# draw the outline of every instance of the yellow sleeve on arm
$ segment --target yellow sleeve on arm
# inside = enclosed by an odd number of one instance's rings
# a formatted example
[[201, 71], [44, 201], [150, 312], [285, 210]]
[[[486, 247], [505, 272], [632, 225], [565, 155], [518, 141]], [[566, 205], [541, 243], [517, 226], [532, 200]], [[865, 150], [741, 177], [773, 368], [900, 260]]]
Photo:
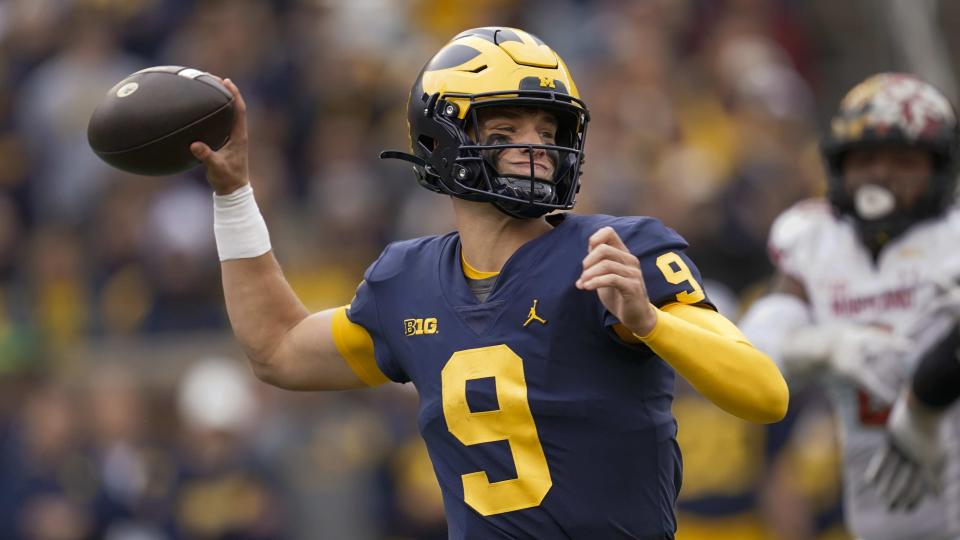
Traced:
[[375, 359], [372, 339], [367, 331], [361, 326], [350, 321], [346, 315], [346, 305], [335, 310], [332, 321], [332, 332], [336, 349], [359, 378], [370, 387], [385, 383], [389, 380], [380, 370]]
[[668, 305], [658, 311], [658, 320], [650, 334], [636, 337], [670, 365], [702, 395], [724, 410], [745, 420], [761, 423], [769, 423], [781, 420], [786, 414], [789, 398], [787, 386], [782, 375], [772, 360], [753, 346], [732, 322], [711, 309], [676, 303]]

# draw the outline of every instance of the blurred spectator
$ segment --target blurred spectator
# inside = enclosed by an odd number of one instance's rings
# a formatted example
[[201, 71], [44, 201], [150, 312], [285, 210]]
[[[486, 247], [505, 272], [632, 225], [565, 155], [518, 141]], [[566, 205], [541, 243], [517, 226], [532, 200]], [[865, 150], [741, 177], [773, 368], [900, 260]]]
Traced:
[[15, 421], [5, 445], [2, 463], [2, 493], [0, 497], [6, 503], [3, 514], [2, 533], [3, 538], [20, 539], [80, 540], [88, 537], [93, 530], [91, 504], [98, 487], [89, 459], [80, 448], [77, 439], [79, 435], [75, 392], [60, 384], [51, 383], [36, 387], [26, 399], [22, 410]]
[[126, 54], [117, 47], [109, 22], [96, 12], [77, 7], [65, 14], [65, 39], [61, 50], [30, 73], [20, 87], [16, 97], [18, 125], [24, 136], [30, 171], [30, 213], [42, 221], [73, 226], [84, 220], [113, 172], [90, 151], [85, 139], [87, 121], [111, 83], [105, 85], [104, 81], [118, 81], [141, 66], [142, 62]]
[[192, 365], [184, 375], [178, 390], [178, 409], [183, 425], [172, 506], [172, 530], [175, 537], [220, 539], [269, 539], [282, 537], [285, 523], [276, 484], [269, 471], [252, 453], [249, 440], [259, 407], [252, 386], [252, 375], [235, 361], [222, 358], [205, 358]]
[[128, 366], [104, 365], [93, 372], [87, 391], [88, 408], [90, 415], [89, 434], [92, 457], [100, 487], [95, 504], [96, 536], [110, 539], [131, 537], [147, 540], [168, 538], [162, 531], [169, 517], [172, 482], [172, 465], [166, 457], [171, 450], [149, 437], [149, 404], [145, 398], [145, 388]]
[[25, 258], [29, 289], [32, 294], [31, 314], [47, 347], [56, 351], [77, 344], [89, 329], [90, 305], [90, 293], [86, 281], [86, 271], [81, 239], [75, 230], [61, 225], [46, 225], [32, 232], [30, 251]]
[[196, 183], [184, 180], [178, 182], [171, 180], [154, 195], [146, 210], [140, 256], [148, 287], [153, 293], [152, 301], [145, 315], [143, 330], [156, 332], [167, 331], [192, 331], [222, 328], [225, 324], [225, 310], [220, 289], [216, 254], [212, 231], [213, 211], [208, 190]]

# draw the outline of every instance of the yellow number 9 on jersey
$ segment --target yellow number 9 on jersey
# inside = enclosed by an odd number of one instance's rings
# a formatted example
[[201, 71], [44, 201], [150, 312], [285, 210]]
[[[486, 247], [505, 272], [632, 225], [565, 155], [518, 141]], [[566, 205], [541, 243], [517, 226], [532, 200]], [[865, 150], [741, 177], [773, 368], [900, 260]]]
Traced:
[[[486, 516], [538, 506], [552, 486], [552, 479], [529, 406], [522, 359], [506, 345], [502, 345], [464, 350], [453, 354], [441, 372], [443, 412], [449, 431], [466, 446], [504, 440], [508, 440], [518, 478], [490, 483], [485, 470], [462, 475], [465, 502], [481, 514]], [[466, 397], [466, 384], [468, 380], [494, 377], [499, 410], [473, 412], [469, 408]]]
[[663, 274], [668, 283], [677, 285], [685, 282], [689, 284], [690, 291], [682, 291], [676, 295], [677, 302], [688, 304], [692, 304], [704, 300], [705, 295], [700, 285], [693, 276], [689, 268], [680, 256], [674, 252], [669, 252], [661, 255], [656, 259], [656, 264]]

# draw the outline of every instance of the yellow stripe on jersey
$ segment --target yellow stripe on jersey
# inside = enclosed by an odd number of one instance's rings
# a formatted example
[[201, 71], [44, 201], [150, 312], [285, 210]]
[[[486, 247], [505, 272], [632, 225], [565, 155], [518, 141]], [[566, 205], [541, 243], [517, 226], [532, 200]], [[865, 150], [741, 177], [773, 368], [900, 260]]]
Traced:
[[780, 421], [786, 413], [789, 393], [782, 375], [772, 360], [753, 346], [733, 323], [712, 309], [674, 302], [657, 311], [658, 320], [648, 336], [634, 336], [670, 365], [702, 395], [727, 412], [751, 422], [766, 423]]
[[686, 513], [681, 510], [677, 514], [677, 523], [676, 540], [768, 540], [772, 537], [772, 533], [768, 531], [759, 517], [752, 512], [727, 516], [709, 517]]
[[347, 306], [342, 306], [334, 311], [332, 322], [332, 332], [336, 348], [349, 366], [362, 381], [369, 386], [374, 386], [385, 383], [389, 380], [380, 370], [375, 359], [372, 339], [367, 331], [361, 326], [354, 323], [347, 318], [346, 313]]
[[466, 277], [470, 279], [477, 280], [484, 279], [496, 276], [500, 273], [498, 272], [487, 272], [478, 270], [470, 265], [466, 260], [461, 250], [461, 260], [463, 272]]

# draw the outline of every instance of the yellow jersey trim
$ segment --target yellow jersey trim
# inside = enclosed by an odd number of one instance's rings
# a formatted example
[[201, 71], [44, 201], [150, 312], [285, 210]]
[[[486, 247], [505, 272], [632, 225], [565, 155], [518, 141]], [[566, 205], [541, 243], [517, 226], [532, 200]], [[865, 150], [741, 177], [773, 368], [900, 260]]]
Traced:
[[754, 512], [747, 512], [726, 516], [711, 517], [686, 512], [678, 511], [677, 516], [678, 527], [676, 534], [677, 540], [766, 540], [772, 537], [772, 532], [767, 529], [761, 519]]
[[332, 321], [332, 332], [336, 349], [361, 381], [370, 386], [376, 386], [390, 381], [379, 368], [375, 359], [373, 342], [368, 332], [361, 326], [356, 324], [349, 320], [346, 314], [347, 306], [342, 306], [334, 310]]
[[467, 262], [461, 250], [461, 260], [463, 272], [466, 277], [470, 279], [477, 280], [486, 279], [500, 275], [498, 271], [494, 272], [487, 272], [478, 270], [472, 266]]

